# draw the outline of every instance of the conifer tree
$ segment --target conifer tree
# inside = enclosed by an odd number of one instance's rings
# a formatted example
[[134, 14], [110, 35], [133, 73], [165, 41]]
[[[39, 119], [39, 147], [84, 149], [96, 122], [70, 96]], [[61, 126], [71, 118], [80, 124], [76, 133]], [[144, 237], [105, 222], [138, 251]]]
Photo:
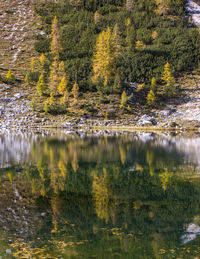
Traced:
[[143, 42], [138, 40], [136, 43], [135, 48], [136, 50], [140, 50], [139, 51], [144, 49], [144, 45]]
[[15, 77], [12, 72], [10, 68], [8, 72], [9, 73], [7, 73], [5, 78], [9, 81], [12, 82], [15, 80]]
[[44, 73], [45, 60], [45, 56], [43, 52], [40, 57], [40, 63], [41, 69]]
[[166, 14], [168, 14], [170, 12], [171, 8], [170, 6], [171, 2], [170, 0], [155, 0], [157, 7], [157, 8], [156, 12], [161, 15]]
[[152, 33], [152, 37], [154, 41], [158, 36], [158, 34], [156, 30], [155, 29]]
[[112, 53], [116, 56], [120, 53], [121, 47], [121, 41], [119, 29], [118, 24], [115, 24], [113, 31], [113, 35], [112, 35], [114, 47], [114, 53]]
[[34, 73], [35, 72], [36, 62], [34, 56], [31, 60], [31, 72]]
[[127, 11], [132, 11], [134, 6], [134, 0], [126, 0], [126, 7]]
[[101, 16], [97, 10], [94, 14], [94, 23], [97, 24], [100, 20]]
[[76, 81], [73, 86], [72, 91], [71, 91], [75, 101], [77, 101], [79, 94], [79, 87]]
[[116, 46], [114, 43], [113, 36], [109, 27], [106, 31], [102, 31], [98, 36], [96, 43], [96, 51], [94, 55], [93, 66], [93, 70], [94, 74], [93, 79], [94, 82], [98, 82], [100, 80], [104, 81], [103, 82], [104, 87], [105, 86], [107, 85], [110, 78], [114, 75], [115, 69], [115, 60], [117, 51], [116, 50]]
[[155, 105], [156, 99], [155, 95], [153, 91], [154, 90], [150, 90], [150, 91], [147, 96], [147, 104], [151, 106]]
[[154, 93], [156, 90], [157, 84], [156, 79], [154, 76], [151, 81], [150, 91], [151, 89]]
[[60, 95], [64, 95], [65, 90], [66, 92], [67, 86], [67, 82], [66, 77], [63, 77], [61, 80], [61, 81], [58, 87], [58, 92]]
[[58, 23], [57, 17], [55, 15], [53, 22], [52, 21], [51, 33], [51, 37], [52, 41], [51, 39], [50, 49], [50, 53], [55, 57], [55, 56], [59, 58], [59, 54], [62, 48], [61, 47], [60, 35]]
[[58, 69], [58, 79], [61, 81], [63, 77], [65, 77], [67, 81], [65, 70], [64, 60], [63, 62], [62, 60], [59, 64]]
[[162, 75], [162, 78], [160, 78], [164, 81], [165, 85], [165, 92], [167, 92], [168, 96], [171, 96], [175, 94], [175, 80], [171, 73], [171, 71], [170, 64], [167, 62], [164, 67], [164, 71]]
[[43, 73], [42, 72], [37, 83], [36, 88], [39, 95], [41, 96], [46, 92], [47, 88], [47, 86], [45, 82]]
[[29, 85], [31, 81], [31, 77], [29, 72], [27, 72], [25, 76], [25, 81], [26, 85]]
[[132, 50], [135, 43], [136, 34], [135, 29], [133, 25], [132, 25], [128, 27], [127, 26], [126, 35], [126, 40], [127, 50], [130, 51]]
[[58, 58], [59, 57], [55, 56], [53, 61], [50, 67], [49, 85], [50, 92], [55, 93], [53, 94], [57, 94], [58, 87], [60, 82], [60, 78], [58, 76], [58, 71], [59, 67], [58, 62]]
[[127, 96], [125, 91], [124, 90], [121, 96], [121, 103], [120, 108], [125, 108], [125, 107], [127, 103]]
[[64, 93], [63, 97], [60, 98], [60, 103], [63, 104], [67, 104], [69, 99], [69, 93], [67, 89], [66, 89]]
[[35, 98], [32, 98], [30, 105], [31, 108], [34, 112], [36, 108], [36, 105]]

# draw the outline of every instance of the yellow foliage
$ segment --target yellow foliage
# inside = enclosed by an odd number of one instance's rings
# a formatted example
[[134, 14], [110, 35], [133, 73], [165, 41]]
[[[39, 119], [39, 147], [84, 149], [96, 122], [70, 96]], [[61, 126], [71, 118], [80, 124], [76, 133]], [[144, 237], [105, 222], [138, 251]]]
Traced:
[[136, 41], [135, 49], [140, 51], [144, 49], [145, 47], [145, 46], [142, 41], [138, 41], [140, 40]]
[[67, 82], [66, 77], [62, 77], [61, 81], [58, 87], [58, 90], [59, 94], [64, 95], [65, 90], [66, 92], [67, 86]]
[[75, 100], [77, 100], [79, 95], [79, 87], [77, 83], [78, 82], [75, 82], [72, 89], [72, 94]]
[[131, 24], [131, 19], [129, 18], [127, 18], [125, 23], [126, 27], [129, 27]]
[[43, 52], [40, 57], [40, 63], [42, 70], [44, 70], [45, 60], [45, 56]]
[[94, 14], [94, 22], [96, 25], [99, 21], [101, 17], [101, 16], [98, 12], [97, 10]]
[[152, 34], [152, 38], [155, 40], [156, 39], [158, 35], [157, 31], [153, 31]]
[[125, 91], [124, 90], [121, 96], [121, 103], [120, 108], [124, 108], [127, 103], [127, 96]]
[[12, 72], [10, 68], [8, 72], [9, 73], [7, 73], [5, 78], [11, 81], [14, 81], [15, 79], [15, 77]]
[[58, 23], [57, 17], [55, 15], [53, 22], [52, 21], [51, 34], [51, 38], [52, 38], [50, 46], [50, 50], [51, 54], [55, 55], [53, 56], [58, 56], [59, 58], [59, 53], [61, 50], [62, 49], [60, 41], [60, 35]]
[[155, 105], [156, 99], [156, 98], [154, 93], [151, 89], [147, 96], [147, 104], [151, 106], [154, 105]]
[[96, 43], [96, 52], [94, 53], [93, 66], [93, 70], [94, 74], [93, 78], [92, 78], [94, 82], [98, 82], [99, 79], [103, 81], [103, 85], [105, 86], [107, 85], [109, 80], [114, 74], [116, 65], [115, 62], [116, 55], [118, 54], [120, 46], [119, 45], [119, 36], [117, 26], [115, 29], [114, 34], [112, 34], [110, 28], [108, 27], [107, 31], [103, 31], [98, 35]]

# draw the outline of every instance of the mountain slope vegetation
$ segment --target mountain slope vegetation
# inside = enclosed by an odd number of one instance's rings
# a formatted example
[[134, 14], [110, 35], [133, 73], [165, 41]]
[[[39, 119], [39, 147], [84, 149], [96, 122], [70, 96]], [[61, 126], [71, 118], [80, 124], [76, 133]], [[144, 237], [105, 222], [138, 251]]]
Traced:
[[[45, 2], [41, 7], [36, 9], [43, 22], [43, 29], [46, 35], [36, 35], [35, 49], [40, 53], [49, 53], [50, 49], [50, 42], [51, 24], [55, 16], [57, 17], [59, 22], [62, 46], [60, 53], [60, 59], [64, 61], [66, 70], [69, 76], [69, 79], [71, 87], [78, 80], [81, 91], [93, 90], [98, 86], [93, 82], [92, 78], [94, 74], [93, 69], [93, 64], [96, 47], [96, 43], [98, 35], [109, 28], [112, 32], [117, 24], [120, 41], [119, 53], [115, 59], [114, 72], [108, 82], [108, 88], [115, 84], [116, 75], [121, 82], [132, 82], [145, 83], [149, 84], [153, 76], [160, 81], [164, 66], [168, 61], [171, 66], [172, 72], [177, 76], [179, 72], [190, 70], [198, 66], [200, 51], [200, 38], [198, 29], [192, 26], [188, 22], [188, 18], [185, 13], [186, 0], [182, 0], [176, 1], [172, 0], [168, 1], [164, 0], [106, 0], [102, 1], [92, 0], [61, 0], [57, 2]], [[140, 43], [140, 47], [136, 46]]]

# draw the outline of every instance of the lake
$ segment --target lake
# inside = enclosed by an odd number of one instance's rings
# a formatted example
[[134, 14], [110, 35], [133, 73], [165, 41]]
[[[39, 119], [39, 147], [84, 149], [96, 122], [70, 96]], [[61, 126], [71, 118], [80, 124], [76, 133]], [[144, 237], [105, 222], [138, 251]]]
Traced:
[[200, 135], [195, 133], [191, 136], [183, 136], [179, 134], [135, 132], [131, 133], [113, 132], [59, 132], [51, 130], [43, 132], [20, 132], [14, 133], [6, 131], [0, 133], [0, 257], [5, 258], [144, 258], [200, 258]]

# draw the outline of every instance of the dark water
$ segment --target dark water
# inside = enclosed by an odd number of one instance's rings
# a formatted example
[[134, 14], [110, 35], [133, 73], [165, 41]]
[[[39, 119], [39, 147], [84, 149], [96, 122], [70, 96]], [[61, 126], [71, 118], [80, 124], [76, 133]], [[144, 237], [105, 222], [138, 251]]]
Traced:
[[5, 258], [200, 258], [200, 172], [199, 168], [200, 158], [200, 138], [197, 134], [191, 138], [187, 137], [145, 133], [109, 134], [64, 134], [56, 133], [34, 134], [23, 133], [13, 134], [6, 132], [0, 134], [0, 257]]

